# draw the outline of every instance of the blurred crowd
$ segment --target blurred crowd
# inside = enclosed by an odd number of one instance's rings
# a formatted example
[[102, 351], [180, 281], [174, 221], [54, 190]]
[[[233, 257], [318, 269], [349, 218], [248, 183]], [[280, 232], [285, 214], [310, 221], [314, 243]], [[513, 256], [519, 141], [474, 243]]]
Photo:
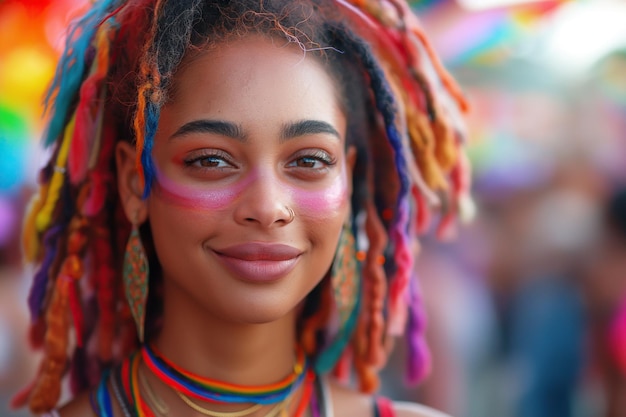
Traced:
[[[475, 170], [474, 196], [478, 205], [477, 217], [469, 226], [461, 228], [454, 242], [425, 241], [417, 266], [429, 312], [430, 343], [434, 359], [434, 372], [424, 385], [412, 390], [397, 387], [405, 398], [422, 401], [456, 416], [567, 417], [626, 417], [626, 189], [626, 48], [626, 37], [622, 37], [622, 47], [606, 54], [577, 75], [559, 73], [551, 64], [513, 55], [489, 67], [464, 64], [454, 67], [474, 106], [470, 126], [474, 140], [469, 146]], [[394, 372], [402, 370], [400, 359]]]
[[[421, 255], [416, 266], [429, 316], [429, 342], [433, 358], [433, 372], [418, 388], [403, 385], [402, 343], [398, 343], [391, 365], [385, 372], [383, 391], [393, 397], [423, 402], [458, 417], [626, 417], [626, 33], [616, 32], [619, 41], [586, 63], [559, 58], [565, 70], [539, 56], [550, 39], [537, 34], [555, 34], [561, 15], [573, 20], [577, 6], [592, 20], [594, 15], [583, 7], [606, 7], [626, 22], [626, 9], [610, 9], [619, 1], [542, 1], [537, 6], [503, 6], [485, 10], [471, 6], [479, 1], [414, 1], [437, 50], [462, 84], [473, 106], [468, 128], [472, 138], [468, 145], [474, 168], [473, 194], [478, 209], [475, 220], [458, 228], [456, 239], [443, 242], [427, 235], [420, 244]], [[10, 397], [29, 380], [37, 363], [27, 344], [28, 315], [25, 302], [32, 271], [22, 265], [19, 244], [19, 227], [33, 184], [34, 173], [25, 174], [18, 185], [7, 180], [19, 176], [0, 159], [0, 281], [0, 416], [18, 417], [27, 413], [7, 409]], [[0, 42], [0, 148], [8, 148], [12, 125], [3, 110], [2, 77], [7, 75], [2, 56], [6, 40]], [[0, 33], [5, 36], [3, 15], [15, 1], [0, 2]], [[31, 152], [37, 156], [24, 163], [24, 172], [33, 171], [40, 154]], [[34, 150], [37, 138], [32, 135], [23, 149]], [[592, 42], [574, 47], [603, 49]], [[458, 46], [474, 35], [475, 43]], [[486, 33], [481, 39], [476, 33], [480, 30]], [[527, 19], [518, 27], [520, 16]]]

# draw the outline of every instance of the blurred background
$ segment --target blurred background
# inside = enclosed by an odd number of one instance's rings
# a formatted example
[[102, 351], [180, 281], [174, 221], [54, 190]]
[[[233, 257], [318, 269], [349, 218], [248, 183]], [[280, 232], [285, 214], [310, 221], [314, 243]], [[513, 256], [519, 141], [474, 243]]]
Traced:
[[[475, 222], [458, 230], [456, 241], [439, 242], [426, 236], [417, 265], [430, 318], [428, 335], [435, 369], [427, 381], [415, 389], [402, 385], [402, 343], [384, 376], [384, 391], [391, 396], [423, 402], [459, 417], [626, 417], [626, 0], [523, 1], [519, 0], [420, 0], [412, 2], [444, 63], [458, 79], [471, 102], [469, 151], [474, 169], [474, 197], [479, 210]], [[25, 207], [35, 186], [37, 169], [46, 156], [38, 144], [43, 124], [41, 102], [63, 44], [67, 23], [83, 9], [88, 0], [0, 0], [0, 416], [26, 416], [26, 412], [8, 410], [9, 398], [32, 378], [37, 362], [27, 343], [28, 318], [26, 300], [32, 270], [22, 264], [18, 234]]]

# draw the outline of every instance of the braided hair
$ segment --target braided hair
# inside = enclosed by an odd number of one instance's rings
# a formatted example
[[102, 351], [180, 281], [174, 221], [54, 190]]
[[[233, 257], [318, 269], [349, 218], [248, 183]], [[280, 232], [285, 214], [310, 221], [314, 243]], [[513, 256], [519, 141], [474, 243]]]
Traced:
[[[50, 162], [39, 172], [39, 192], [32, 200], [23, 230], [23, 246], [26, 259], [38, 266], [28, 300], [32, 321], [30, 336], [33, 346], [43, 349], [43, 359], [34, 383], [16, 396], [14, 405], [28, 404], [33, 412], [49, 411], [58, 402], [62, 378], [68, 372], [73, 392], [95, 385], [104, 369], [124, 359], [138, 344], [134, 322], [123, 292], [121, 268], [124, 244], [131, 230], [117, 195], [114, 151], [117, 140], [130, 140], [136, 145], [138, 168], [145, 198], [149, 195], [155, 174], [151, 153], [161, 108], [174, 93], [173, 77], [185, 57], [227, 41], [251, 34], [261, 34], [291, 41], [321, 61], [338, 83], [348, 120], [347, 144], [358, 148], [351, 204], [363, 284], [357, 293], [359, 314], [339, 344], [328, 343], [333, 310], [329, 279], [324, 279], [308, 296], [298, 324], [299, 341], [321, 371], [333, 369], [340, 375], [347, 373], [351, 362], [363, 392], [377, 389], [377, 373], [386, 361], [390, 339], [407, 331], [409, 344], [408, 379], [416, 382], [429, 371], [428, 353], [423, 340], [424, 317], [418, 284], [413, 276], [416, 236], [427, 229], [434, 206], [442, 212], [437, 232], [446, 235], [456, 214], [468, 207], [469, 169], [462, 147], [464, 140], [462, 114], [468, 107], [459, 89], [438, 60], [405, 0], [100, 0], [73, 26], [46, 101], [50, 119], [43, 143], [52, 149]], [[158, 326], [159, 302], [158, 279], [151, 279], [147, 326]], [[151, 256], [151, 271], [158, 271], [158, 260]], [[149, 245], [149, 231], [141, 230]]]

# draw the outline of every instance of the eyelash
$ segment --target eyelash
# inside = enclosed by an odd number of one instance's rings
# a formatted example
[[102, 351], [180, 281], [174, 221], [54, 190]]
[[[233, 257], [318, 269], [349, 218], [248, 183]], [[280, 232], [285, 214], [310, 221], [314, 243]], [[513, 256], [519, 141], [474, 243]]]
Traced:
[[[312, 169], [321, 170], [332, 166], [336, 164], [337, 160], [331, 157], [327, 152], [320, 150], [314, 150], [314, 151], [298, 156], [288, 165], [307, 159], [311, 159], [318, 162], [321, 162], [325, 166], [322, 168], [310, 168]], [[302, 168], [306, 169], [310, 167], [296, 167], [297, 168]]]
[[194, 165], [204, 160], [212, 159], [221, 161], [229, 165], [230, 167], [235, 166], [230, 157], [226, 152], [220, 151], [202, 151], [201, 153], [191, 156], [188, 158], [183, 160], [183, 162], [186, 167], [202, 169], [225, 169], [228, 167], [212, 167], [210, 166]]
[[[183, 160], [185, 167], [193, 169], [206, 170], [225, 170], [236, 166], [229, 154], [225, 152], [217, 150], [211, 151], [202, 151]], [[292, 161], [287, 164], [288, 167], [305, 170], [323, 171], [337, 164], [337, 159], [332, 157], [325, 151], [317, 149], [318, 150], [309, 150], [301, 152], [301, 155], [297, 155]], [[321, 167], [307, 167], [297, 166], [297, 163], [306, 159], [313, 160], [314, 165], [318, 161], [324, 165]], [[210, 160], [210, 159], [218, 163], [223, 162], [229, 166], [204, 166], [200, 163], [204, 160]]]

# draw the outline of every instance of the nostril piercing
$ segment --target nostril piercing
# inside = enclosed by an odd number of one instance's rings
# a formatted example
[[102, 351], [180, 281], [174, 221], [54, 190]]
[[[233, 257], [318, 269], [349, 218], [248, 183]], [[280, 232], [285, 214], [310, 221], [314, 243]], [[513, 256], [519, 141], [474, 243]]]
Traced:
[[286, 207], [287, 211], [288, 211], [290, 216], [288, 220], [289, 223], [293, 221], [295, 219], [295, 215], [294, 211], [290, 207]]

